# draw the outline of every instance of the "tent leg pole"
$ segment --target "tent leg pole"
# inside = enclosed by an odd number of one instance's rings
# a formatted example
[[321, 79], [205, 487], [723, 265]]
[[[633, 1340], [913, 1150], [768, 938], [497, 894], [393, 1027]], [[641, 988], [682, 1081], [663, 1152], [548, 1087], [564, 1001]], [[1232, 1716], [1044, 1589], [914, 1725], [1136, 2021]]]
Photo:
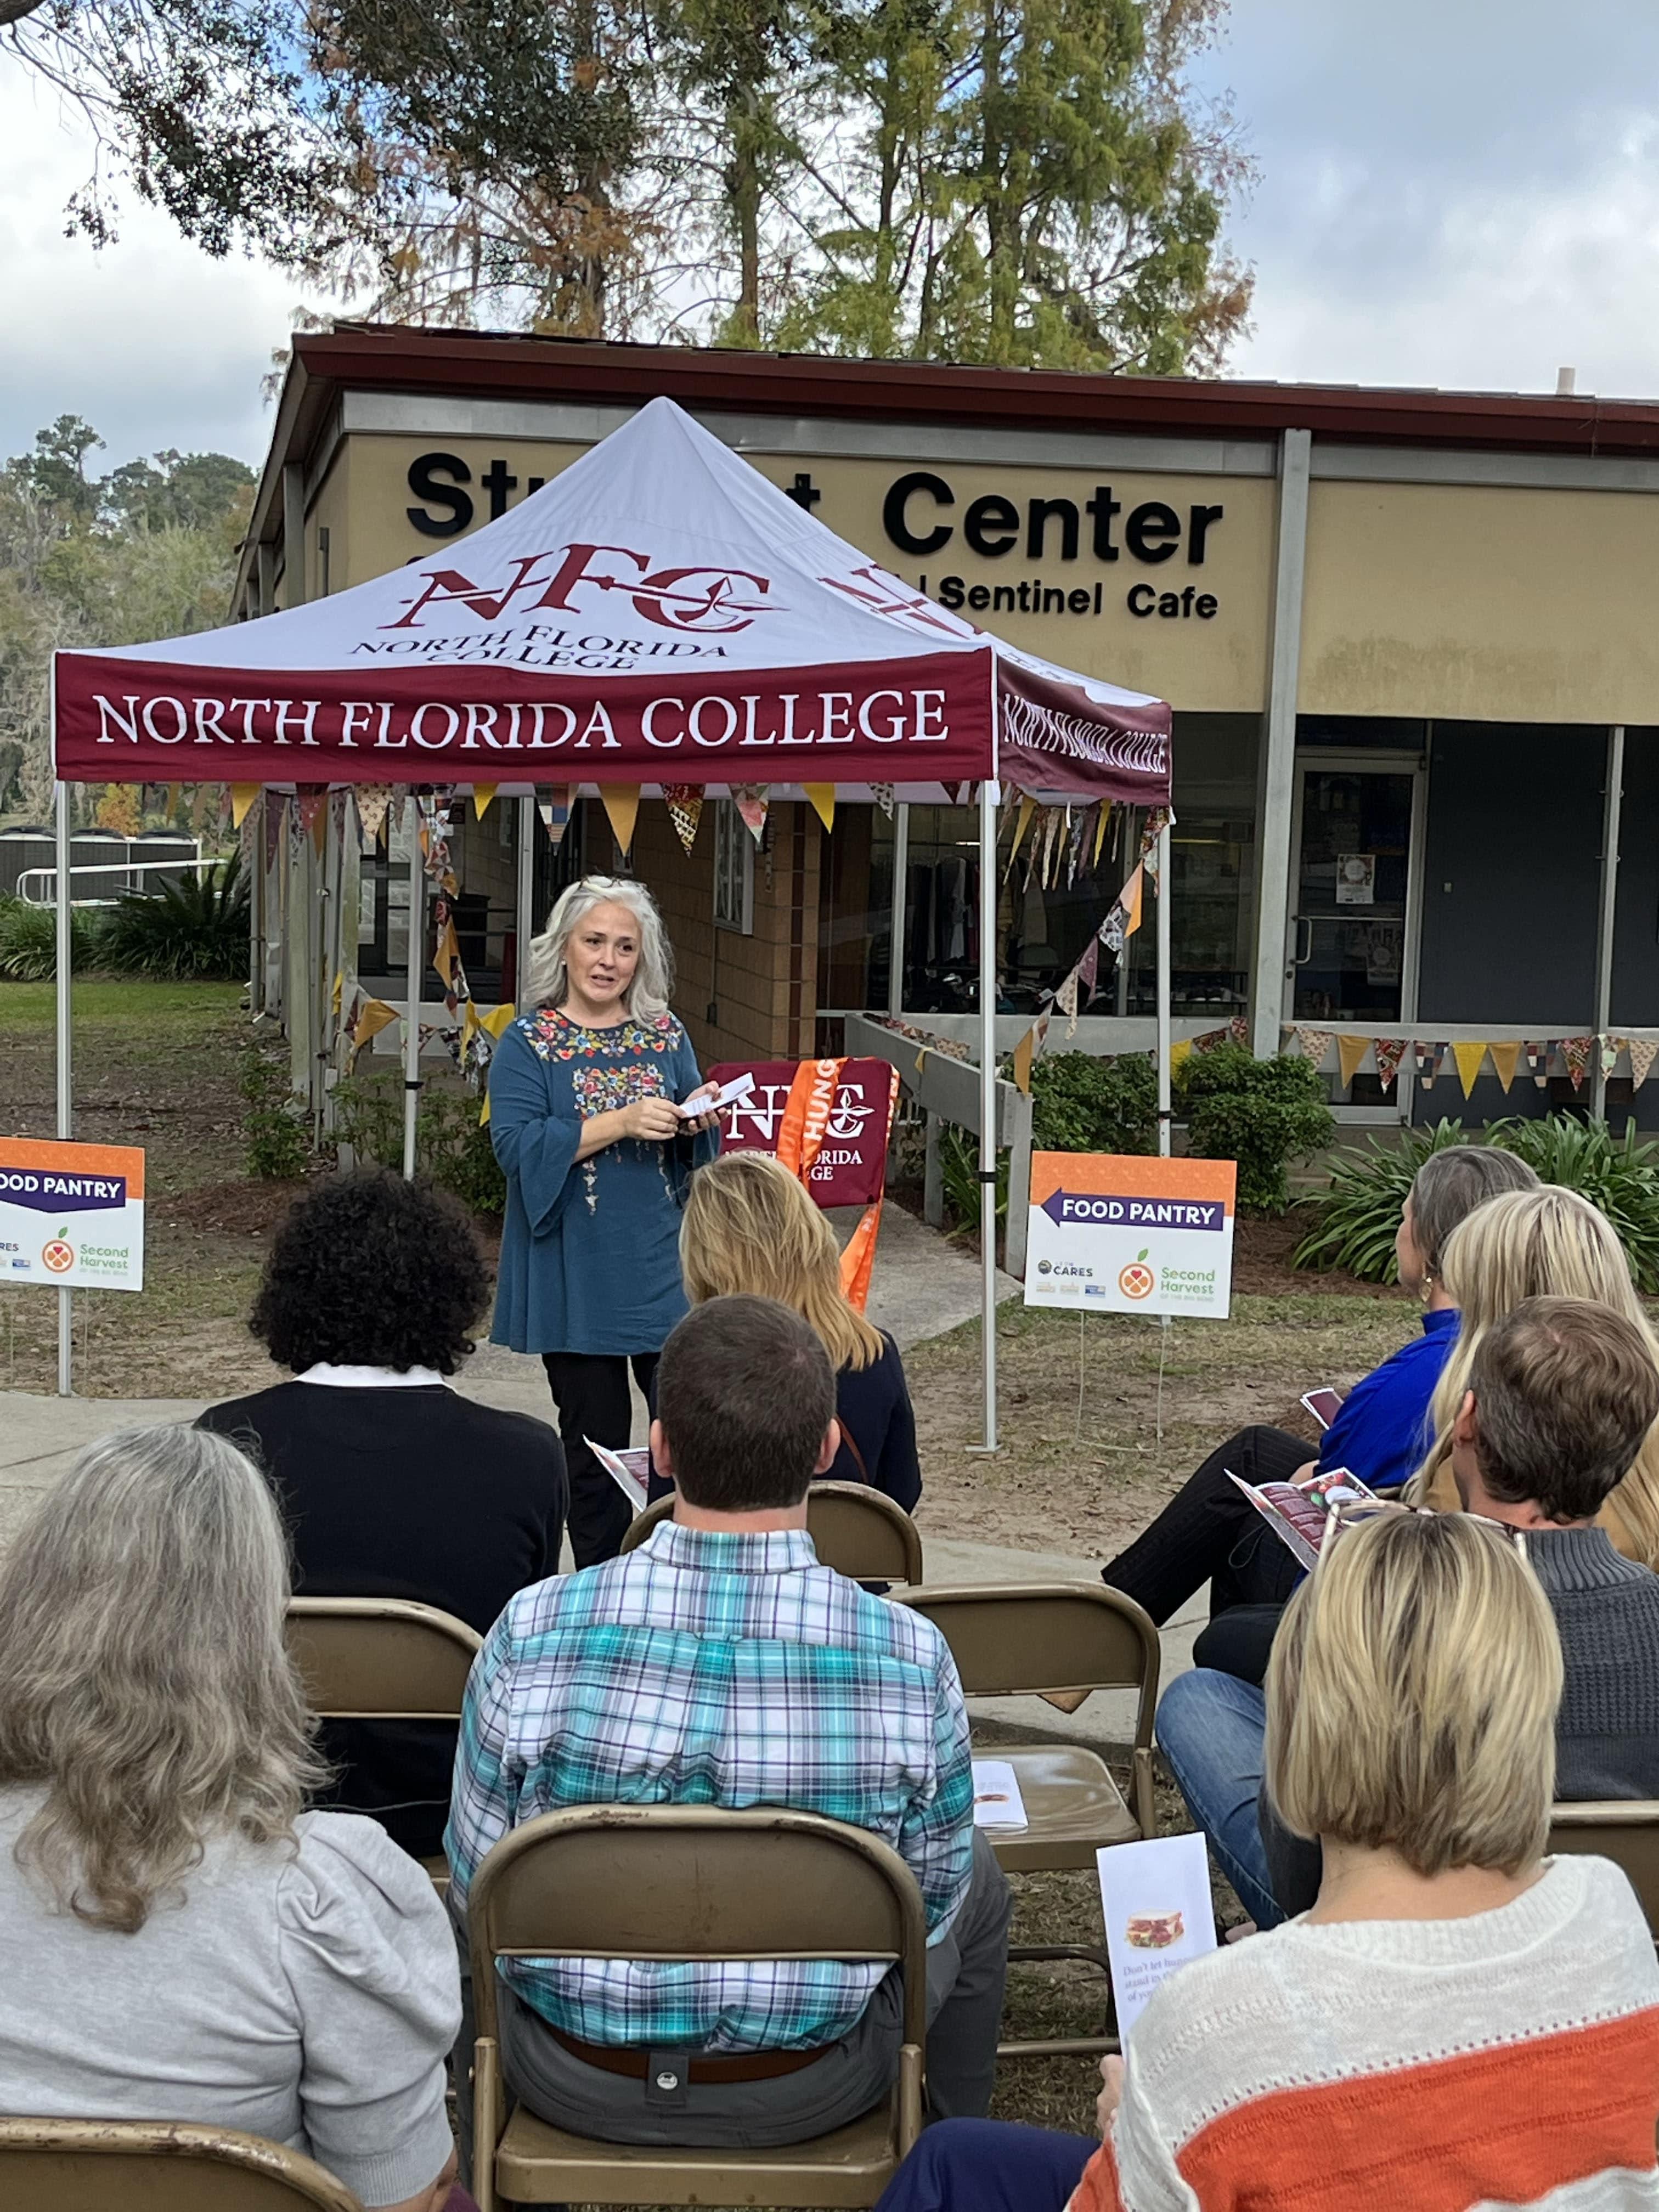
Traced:
[[528, 1011], [526, 991], [531, 940], [533, 932], [534, 836], [537, 808], [533, 790], [518, 800], [515, 912], [516, 951], [514, 997], [519, 1012]]
[[1607, 1115], [1607, 1086], [1603, 1048], [1611, 1018], [1611, 1000], [1616, 918], [1626, 731], [1623, 725], [1611, 726], [1607, 738], [1595, 986], [1594, 1025], [1595, 1030], [1590, 1113], [1594, 1121], [1605, 1121]]
[[[71, 1072], [71, 937], [72, 889], [69, 785], [59, 781], [55, 790], [56, 814], [55, 927], [56, 1123], [58, 1139], [68, 1142], [73, 1136]], [[58, 1390], [59, 1396], [72, 1396], [72, 1292], [65, 1286], [58, 1291]]]
[[996, 1313], [996, 1216], [997, 1096], [995, 1035], [996, 993], [997, 836], [998, 786], [988, 778], [980, 787], [980, 1156], [982, 1310], [983, 1452], [993, 1453], [998, 1449]]
[[1171, 931], [1170, 832], [1166, 823], [1158, 840], [1158, 885], [1156, 903], [1156, 1033], [1158, 1073], [1158, 1155], [1168, 1158], [1170, 1154], [1172, 1135], [1171, 1002]]
[[893, 873], [890, 933], [890, 966], [888, 1009], [890, 1019], [899, 1019], [903, 1010], [906, 939], [909, 803], [900, 801], [895, 805]]
[[404, 1033], [404, 1108], [403, 1174], [405, 1180], [412, 1180], [416, 1170], [416, 1134], [419, 1091], [420, 1014], [426, 902], [423, 861], [417, 817], [410, 840], [406, 1000]]

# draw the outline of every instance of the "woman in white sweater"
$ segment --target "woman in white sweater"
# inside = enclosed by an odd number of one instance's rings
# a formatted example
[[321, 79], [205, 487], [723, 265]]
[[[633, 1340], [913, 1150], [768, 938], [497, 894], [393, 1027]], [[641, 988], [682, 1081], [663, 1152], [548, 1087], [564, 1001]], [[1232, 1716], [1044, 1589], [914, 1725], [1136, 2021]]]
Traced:
[[240, 1450], [213, 1433], [171, 1427], [121, 1431], [89, 1448], [45, 1499], [0, 1567], [0, 2107], [11, 2114], [206, 2122], [261, 2135], [313, 2155], [371, 2207], [440, 2212], [456, 2172], [444, 2106], [444, 2062], [460, 2020], [456, 1948], [429, 1879], [371, 1820], [301, 1810], [306, 1789], [319, 1778], [301, 1690], [283, 1645], [289, 1571], [280, 1521], [264, 1479]]
[[1267, 1773], [1276, 1804], [1292, 1829], [1322, 1839], [1325, 1872], [1316, 1906], [1298, 1919], [1184, 1966], [1158, 1989], [1132, 2030], [1125, 2061], [1104, 2061], [1101, 2143], [979, 2122], [945, 2122], [927, 2131], [877, 2212], [1316, 2212], [1376, 2205], [1394, 2212], [1472, 2212], [1478, 2205], [1547, 2205], [1552, 2212], [1654, 2212], [1659, 2206], [1659, 1969], [1642, 1911], [1622, 1872], [1596, 1856], [1542, 1858], [1553, 1788], [1553, 1722], [1563, 1674], [1551, 1608], [1504, 1533], [1473, 1518], [1389, 1511], [1341, 1533], [1289, 1607], [1268, 1668]]

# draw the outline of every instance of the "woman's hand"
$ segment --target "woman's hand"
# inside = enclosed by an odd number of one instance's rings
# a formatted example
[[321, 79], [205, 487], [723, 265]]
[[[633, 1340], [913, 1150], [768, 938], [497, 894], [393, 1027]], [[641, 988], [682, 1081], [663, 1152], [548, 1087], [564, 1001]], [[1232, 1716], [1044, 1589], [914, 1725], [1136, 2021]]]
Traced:
[[1111, 2122], [1121, 2101], [1125, 2063], [1120, 2056], [1104, 2056], [1100, 2062], [1100, 2071], [1103, 2086], [1097, 2102], [1097, 2123], [1103, 2142], [1110, 2132]]
[[[706, 1111], [695, 1116], [688, 1116], [680, 1122], [680, 1128], [689, 1134], [702, 1133], [714, 1127], [719, 1119], [716, 1112]], [[702, 1100], [714, 1101], [719, 1095], [719, 1086], [712, 1081], [708, 1081], [689, 1095], [684, 1104], [689, 1107]]]
[[686, 1125], [681, 1119], [673, 1101], [659, 1097], [644, 1097], [616, 1111], [614, 1118], [621, 1124], [617, 1134], [647, 1141], [663, 1141], [678, 1134]]

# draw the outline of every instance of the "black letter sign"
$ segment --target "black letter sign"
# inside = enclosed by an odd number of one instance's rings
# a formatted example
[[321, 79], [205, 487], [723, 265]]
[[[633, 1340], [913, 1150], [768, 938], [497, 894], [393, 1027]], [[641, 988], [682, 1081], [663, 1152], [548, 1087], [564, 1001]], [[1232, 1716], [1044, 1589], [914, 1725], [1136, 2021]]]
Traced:
[[[447, 518], [436, 518], [422, 507], [411, 506], [406, 511], [410, 521], [420, 533], [434, 538], [446, 538], [462, 532], [474, 519], [474, 505], [469, 495], [456, 487], [471, 482], [471, 471], [464, 460], [450, 453], [437, 452], [419, 455], [410, 465], [407, 477], [409, 488], [416, 499], [436, 503], [448, 509]], [[453, 478], [453, 485], [440, 481], [440, 472]]]

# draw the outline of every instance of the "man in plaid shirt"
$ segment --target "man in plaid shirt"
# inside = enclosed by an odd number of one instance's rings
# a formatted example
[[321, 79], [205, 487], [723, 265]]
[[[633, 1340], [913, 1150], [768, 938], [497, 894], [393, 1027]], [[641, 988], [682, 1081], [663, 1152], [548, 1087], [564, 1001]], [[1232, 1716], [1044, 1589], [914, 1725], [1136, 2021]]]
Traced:
[[[807, 1486], [838, 1449], [833, 1375], [822, 1344], [805, 1322], [776, 1301], [740, 1296], [708, 1301], [681, 1322], [661, 1355], [653, 1451], [678, 1488], [674, 1516], [629, 1555], [526, 1589], [510, 1602], [475, 1661], [466, 1693], [449, 1828], [450, 1902], [464, 1929], [468, 1887], [485, 1853], [509, 1829], [553, 1808], [599, 1802], [790, 1806], [866, 1828], [895, 1846], [916, 1875], [929, 1923], [928, 2099], [936, 2115], [983, 2115], [988, 2103], [1006, 1972], [1009, 1900], [1006, 1881], [974, 1823], [968, 1722], [954, 1662], [935, 1627], [819, 1565], [805, 1528]], [[501, 1965], [501, 2058], [509, 2088], [552, 2124], [619, 2142], [763, 2145], [802, 2140], [848, 2123], [882, 2100], [896, 2073], [901, 2018], [896, 1969], [831, 1961], [687, 1964], [555, 1959]]]

